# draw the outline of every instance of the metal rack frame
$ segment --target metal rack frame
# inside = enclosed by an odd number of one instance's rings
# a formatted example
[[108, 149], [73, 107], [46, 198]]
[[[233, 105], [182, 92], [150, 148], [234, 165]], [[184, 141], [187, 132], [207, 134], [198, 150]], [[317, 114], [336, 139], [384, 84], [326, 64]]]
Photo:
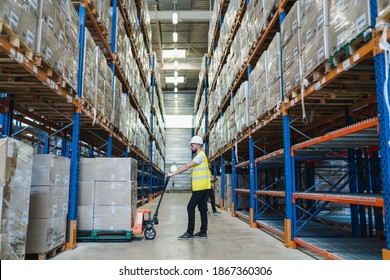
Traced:
[[[318, 217], [319, 211], [309, 212], [310, 220], [299, 220], [298, 216], [307, 211], [300, 206], [300, 201], [304, 199], [309, 206], [334, 202], [351, 205], [351, 228], [354, 236], [359, 236], [359, 227], [363, 227], [362, 231], [367, 230], [372, 237], [375, 217], [375, 232], [384, 237], [384, 232], [390, 232], [390, 181], [389, 168], [390, 150], [388, 146], [390, 138], [389, 114], [384, 99], [385, 67], [389, 67], [384, 60], [384, 55], [379, 48], [380, 35], [374, 28], [377, 15], [377, 0], [370, 0], [371, 15], [372, 39], [366, 42], [348, 57], [305, 89], [303, 95], [289, 96], [282, 92], [282, 105], [278, 112], [272, 113], [257, 120], [256, 124], [250, 127], [233, 142], [228, 143], [213, 155], [210, 155], [210, 161], [216, 162], [220, 157], [223, 164], [225, 158], [230, 158], [233, 172], [233, 196], [232, 215], [247, 221], [251, 227], [261, 227], [283, 238], [287, 247], [295, 248], [302, 246], [332, 259], [355, 258], [351, 255], [333, 254], [326, 250], [329, 243], [316, 243], [315, 238], [307, 239], [297, 236], [297, 228], [301, 228], [306, 233], [314, 234], [323, 231], [313, 220], [319, 221], [323, 217]], [[296, 126], [294, 118], [298, 113], [297, 105], [302, 103], [303, 98], [309, 100], [334, 83], [342, 82], [345, 76], [354, 74], [354, 65], [374, 65], [376, 92], [376, 96], [370, 95], [353, 104], [349, 102], [349, 108], [336, 109], [338, 105], [334, 105], [313, 124]], [[300, 181], [302, 176], [306, 176], [309, 184], [313, 188], [314, 166], [310, 162], [325, 162], [329, 160], [349, 161], [349, 181], [358, 183], [350, 183], [350, 193], [316, 193], [304, 191], [298, 191], [297, 187], [302, 188]], [[229, 104], [239, 86], [252, 70], [252, 66], [261, 52], [267, 48], [266, 39], [275, 27], [283, 22], [286, 15], [285, 10], [292, 1], [279, 1], [278, 12], [274, 14], [265, 32], [258, 42], [247, 63], [241, 69], [230, 90], [223, 99], [220, 107], [207, 129], [206, 137]], [[269, 168], [269, 164], [281, 164], [284, 168], [284, 190], [273, 190], [271, 185], [258, 189], [258, 167]], [[276, 128], [284, 136], [279, 146], [267, 147], [268, 151], [260, 150], [256, 147], [257, 138], [263, 133]], [[270, 208], [277, 199], [285, 200], [285, 212], [282, 220], [260, 219], [265, 209]], [[244, 168], [249, 169], [250, 189], [237, 189], [237, 171]], [[250, 197], [250, 209], [243, 211], [237, 205], [237, 194]], [[382, 245], [382, 259], [390, 259], [390, 234], [387, 234]], [[365, 194], [359, 174], [360, 169], [367, 173], [366, 182], [373, 194]], [[236, 156], [237, 149], [243, 150], [248, 160], [238, 163]], [[364, 157], [360, 151], [356, 152], [353, 148], [368, 148]], [[380, 172], [382, 176], [383, 194], [380, 193]], [[316, 133], [312, 133], [315, 126], [321, 129]], [[371, 257], [379, 255], [381, 251], [377, 250]], [[352, 117], [356, 118], [357, 123], [352, 123]], [[361, 117], [353, 112], [362, 112]], [[350, 243], [357, 248], [359, 243]], [[378, 118], [373, 117], [377, 109]], [[311, 131], [311, 138], [306, 134]], [[297, 172], [303, 168], [305, 172]], [[224, 181], [220, 188], [224, 189]], [[319, 108], [321, 104], [314, 103]], [[257, 159], [255, 154], [261, 154]], [[264, 199], [260, 204], [259, 198]], [[369, 213], [368, 218], [363, 214]], [[386, 38], [390, 38], [389, 31]], [[377, 248], [378, 242], [373, 247]]]

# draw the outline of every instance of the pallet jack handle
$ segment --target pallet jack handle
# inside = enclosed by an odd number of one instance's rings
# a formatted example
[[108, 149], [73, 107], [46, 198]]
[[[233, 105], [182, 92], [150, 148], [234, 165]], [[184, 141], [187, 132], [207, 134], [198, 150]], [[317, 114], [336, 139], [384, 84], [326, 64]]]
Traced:
[[155, 212], [153, 216], [153, 223], [154, 225], [158, 225], [159, 221], [158, 220], [158, 211], [164, 195], [166, 189], [170, 179], [170, 177], [168, 177], [165, 182], [165, 185], [163, 191], [161, 195], [157, 206]]

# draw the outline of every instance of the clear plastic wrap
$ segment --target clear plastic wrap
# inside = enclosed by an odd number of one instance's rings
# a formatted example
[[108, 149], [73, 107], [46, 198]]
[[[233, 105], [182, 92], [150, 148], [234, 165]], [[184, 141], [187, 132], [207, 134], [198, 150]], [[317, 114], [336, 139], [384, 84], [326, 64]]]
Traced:
[[14, 139], [8, 138], [0, 139], [0, 179], [1, 183], [4, 187], [3, 198], [1, 230], [1, 260], [24, 259], [25, 255], [25, 243], [27, 231], [29, 213], [30, 193], [32, 166], [32, 159], [33, 149], [32, 147]]
[[299, 38], [298, 32], [291, 37], [282, 50], [283, 64], [283, 75], [284, 91], [285, 95], [289, 94], [293, 90], [300, 85], [301, 81], [300, 74], [300, 65], [299, 60], [301, 60], [301, 57], [299, 49], [299, 42], [300, 36]]
[[267, 106], [267, 110], [269, 111], [273, 109], [281, 98], [280, 78], [281, 72], [280, 66], [281, 52], [280, 37], [280, 33], [278, 32], [273, 39], [268, 48], [268, 63], [267, 74], [268, 79]]
[[49, 186], [64, 187], [69, 186], [70, 170], [70, 159], [68, 158], [58, 156], [42, 154], [37, 154], [33, 156], [33, 161], [32, 180], [31, 185], [42, 186]]
[[80, 178], [79, 178], [81, 182], [93, 182], [95, 179], [95, 159], [93, 158], [81, 158], [80, 161]]
[[356, 38], [369, 28], [371, 23], [370, 13], [369, 4], [370, 6], [369, 0], [330, 0], [330, 21], [330, 53], [332, 54], [336, 52]]
[[93, 229], [96, 230], [131, 230], [131, 206], [94, 206]]

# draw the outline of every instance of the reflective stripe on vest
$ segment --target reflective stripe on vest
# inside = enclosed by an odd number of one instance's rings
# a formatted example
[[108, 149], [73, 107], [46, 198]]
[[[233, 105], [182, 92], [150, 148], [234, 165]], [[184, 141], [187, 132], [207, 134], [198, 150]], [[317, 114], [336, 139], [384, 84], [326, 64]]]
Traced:
[[210, 189], [211, 188], [211, 184], [210, 180], [211, 178], [209, 174], [210, 171], [208, 167], [208, 161], [206, 156], [204, 152], [200, 151], [199, 153], [203, 155], [204, 159], [202, 163], [199, 165], [194, 166], [196, 167], [192, 167], [192, 191], [197, 191]]

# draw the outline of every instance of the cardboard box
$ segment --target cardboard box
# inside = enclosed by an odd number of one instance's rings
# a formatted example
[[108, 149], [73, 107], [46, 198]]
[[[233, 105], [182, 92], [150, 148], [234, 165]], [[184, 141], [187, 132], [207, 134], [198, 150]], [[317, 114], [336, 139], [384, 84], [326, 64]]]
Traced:
[[14, 139], [10, 138], [4, 138], [0, 140], [0, 177], [4, 184], [1, 230], [1, 260], [7, 260], [24, 259], [25, 253], [25, 244], [28, 223], [30, 194], [32, 163], [32, 157], [33, 151], [32, 147]]
[[69, 158], [51, 155], [41, 154], [34, 155], [33, 166], [32, 185], [37, 186], [49, 186], [64, 187], [69, 186], [70, 168], [70, 160]]
[[94, 206], [93, 229], [96, 230], [130, 230], [131, 226], [131, 210], [130, 206]]
[[94, 210], [94, 206], [92, 205], [88, 206], [79, 206], [78, 209], [77, 230], [93, 230], [93, 224]]
[[137, 160], [130, 158], [95, 158], [95, 181], [108, 182], [128, 182], [137, 180]]
[[95, 182], [80, 182], [79, 187], [79, 206], [85, 206], [94, 205], [95, 203]]
[[52, 219], [61, 217], [65, 218], [67, 214], [67, 207], [63, 207], [68, 204], [68, 187], [41, 186], [31, 186], [30, 203], [29, 219]]
[[95, 179], [95, 159], [93, 158], [81, 158], [80, 161], [80, 176], [79, 180], [82, 182], [93, 182]]
[[65, 243], [65, 226], [66, 224], [64, 219], [61, 216], [60, 218], [50, 219], [30, 219], [28, 227], [26, 247], [26, 253], [46, 253], [55, 248]]
[[96, 182], [95, 193], [95, 205], [104, 206], [130, 206], [132, 201], [132, 197], [134, 189], [134, 182]]

